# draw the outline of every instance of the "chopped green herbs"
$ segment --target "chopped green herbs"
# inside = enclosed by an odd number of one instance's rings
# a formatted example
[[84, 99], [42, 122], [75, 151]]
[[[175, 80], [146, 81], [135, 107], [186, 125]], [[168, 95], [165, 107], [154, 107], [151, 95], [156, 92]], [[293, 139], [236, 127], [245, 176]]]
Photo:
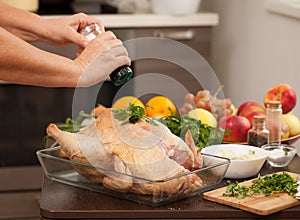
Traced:
[[283, 150], [286, 156], [287, 155], [288, 155], [289, 150], [287, 148], [283, 148]]
[[261, 193], [268, 197], [277, 192], [284, 192], [291, 196], [295, 196], [297, 192], [298, 183], [297, 182], [291, 175], [285, 172], [281, 173], [276, 173], [268, 175], [267, 175], [263, 177], [259, 175], [258, 178], [252, 181], [252, 185], [248, 187], [249, 186], [242, 186], [236, 182], [235, 183], [231, 183], [231, 181], [227, 181], [228, 186], [227, 184], [226, 190], [223, 196], [226, 196], [238, 198], [245, 198], [245, 197]]
[[224, 192], [223, 196], [239, 198], [244, 198], [248, 196], [250, 196], [249, 193], [250, 188], [246, 186], [242, 186], [237, 183], [239, 182], [231, 183], [231, 181], [227, 181], [228, 186], [227, 187], [225, 193]]

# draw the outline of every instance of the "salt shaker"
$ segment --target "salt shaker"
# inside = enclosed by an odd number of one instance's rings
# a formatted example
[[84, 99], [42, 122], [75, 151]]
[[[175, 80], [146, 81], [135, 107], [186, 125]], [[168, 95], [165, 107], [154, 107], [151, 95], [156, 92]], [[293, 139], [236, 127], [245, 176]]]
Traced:
[[[114, 85], [119, 86], [123, 85], [125, 83], [131, 79], [133, 75], [133, 72], [129, 66], [125, 65], [120, 67], [119, 67], [110, 74], [110, 78]], [[93, 23], [83, 28], [80, 32], [83, 35], [89, 40], [91, 40], [95, 39], [97, 35], [102, 33], [101, 29], [100, 28], [96, 23]]]
[[254, 146], [261, 147], [262, 145], [269, 144], [269, 134], [270, 134], [269, 130], [266, 129], [266, 120], [265, 116], [260, 116], [256, 115], [258, 116], [254, 116], [252, 124], [252, 128], [248, 131], [247, 139], [248, 145]]
[[281, 102], [279, 101], [269, 101], [267, 104], [266, 115], [266, 119], [267, 129], [269, 130], [270, 134], [270, 142], [274, 142], [280, 144], [281, 142], [281, 129], [282, 117], [282, 113]]

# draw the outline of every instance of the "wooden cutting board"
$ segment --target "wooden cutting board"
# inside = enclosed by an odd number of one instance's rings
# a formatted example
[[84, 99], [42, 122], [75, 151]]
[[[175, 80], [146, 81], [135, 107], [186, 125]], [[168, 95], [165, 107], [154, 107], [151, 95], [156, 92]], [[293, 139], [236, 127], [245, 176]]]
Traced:
[[[225, 197], [221, 195], [226, 191], [226, 187], [224, 187], [211, 191], [206, 192], [202, 195], [204, 199], [230, 206], [244, 210], [253, 213], [260, 215], [268, 215], [300, 204], [299, 200], [290, 196], [286, 193], [277, 193], [269, 197], [265, 197], [265, 195], [261, 194], [249, 197], [243, 198]], [[249, 180], [244, 182], [239, 183], [240, 185], [251, 186], [253, 180]], [[292, 173], [288, 173], [298, 180], [298, 174]]]

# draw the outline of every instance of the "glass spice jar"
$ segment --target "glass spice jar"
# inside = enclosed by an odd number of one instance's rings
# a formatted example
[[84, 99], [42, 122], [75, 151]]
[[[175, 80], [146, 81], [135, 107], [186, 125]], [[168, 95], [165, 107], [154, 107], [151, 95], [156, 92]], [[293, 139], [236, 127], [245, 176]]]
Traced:
[[266, 129], [266, 117], [264, 116], [260, 116], [256, 115], [258, 116], [254, 116], [252, 124], [252, 128], [248, 131], [247, 139], [248, 145], [254, 146], [261, 147], [262, 145], [269, 144], [269, 130]]
[[[129, 66], [125, 65], [120, 67], [119, 67], [110, 74], [110, 78], [114, 85], [119, 86], [123, 85], [133, 77], [133, 72], [131, 68]], [[86, 37], [89, 41], [95, 39], [97, 35], [102, 33], [102, 32], [100, 28], [96, 23], [93, 23], [83, 28], [80, 32], [80, 33]]]
[[281, 129], [282, 117], [282, 113], [281, 102], [279, 101], [270, 101], [267, 103], [266, 114], [266, 126], [270, 133], [270, 139], [269, 141], [273, 143], [281, 143]]

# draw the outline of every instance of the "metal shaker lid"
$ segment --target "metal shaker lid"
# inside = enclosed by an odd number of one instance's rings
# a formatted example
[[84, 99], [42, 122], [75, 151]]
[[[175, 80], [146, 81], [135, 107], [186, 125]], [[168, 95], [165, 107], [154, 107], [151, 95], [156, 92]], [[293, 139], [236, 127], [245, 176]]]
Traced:
[[85, 36], [86, 36], [91, 33], [96, 33], [98, 34], [102, 32], [99, 26], [95, 23], [92, 23], [88, 25], [87, 26], [80, 30], [80, 33]]

